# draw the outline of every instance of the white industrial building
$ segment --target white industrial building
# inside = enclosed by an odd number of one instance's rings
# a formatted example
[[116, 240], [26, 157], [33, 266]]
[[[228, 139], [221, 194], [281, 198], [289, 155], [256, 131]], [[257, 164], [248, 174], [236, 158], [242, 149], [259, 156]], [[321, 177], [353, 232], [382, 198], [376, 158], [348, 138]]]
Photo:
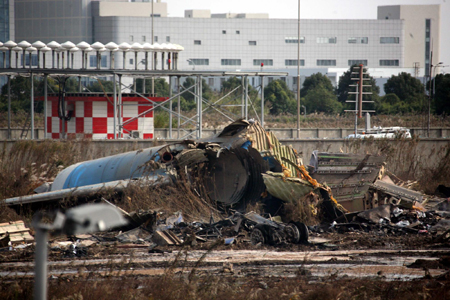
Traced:
[[[298, 21], [294, 19], [271, 19], [268, 14], [245, 14], [235, 13], [211, 14], [209, 10], [187, 10], [184, 17], [168, 17], [168, 5], [158, 0], [153, 3], [148, 1], [108, 0], [2, 0], [13, 12], [14, 22], [8, 19], [13, 35], [8, 39], [49, 42], [54, 40], [60, 43], [67, 41], [93, 43], [98, 41], [104, 44], [109, 42], [148, 43], [156, 42], [181, 44], [185, 49], [179, 54], [178, 69], [183, 70], [193, 69], [197, 70], [286, 71], [291, 75], [284, 79], [292, 90], [296, 91], [298, 32]], [[432, 49], [434, 63], [439, 62], [440, 5], [395, 5], [378, 7], [378, 18], [371, 20], [335, 20], [301, 19], [300, 64], [301, 80], [317, 71], [325, 74], [336, 84], [340, 76], [354, 63], [367, 65], [370, 74], [381, 82], [392, 75], [401, 72], [407, 72], [417, 77], [428, 76]], [[208, 78], [208, 84], [219, 89], [221, 78]], [[135, 65], [131, 54], [126, 63], [130, 69]], [[117, 66], [122, 66], [122, 55], [116, 55]], [[102, 59], [102, 67], [109, 67], [109, 58]], [[252, 78], [249, 84], [258, 85], [260, 79]], [[144, 68], [144, 64], [139, 64], [139, 68]], [[95, 64], [89, 64], [94, 69]]]

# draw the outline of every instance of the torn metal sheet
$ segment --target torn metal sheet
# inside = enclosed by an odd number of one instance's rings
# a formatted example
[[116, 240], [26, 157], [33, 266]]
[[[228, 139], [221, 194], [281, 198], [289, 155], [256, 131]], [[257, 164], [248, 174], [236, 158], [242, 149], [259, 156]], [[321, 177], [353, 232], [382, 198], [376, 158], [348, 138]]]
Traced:
[[419, 192], [413, 191], [409, 189], [398, 186], [397, 185], [382, 181], [383, 180], [378, 180], [373, 183], [372, 187], [377, 190], [379, 190], [385, 193], [395, 197], [401, 200], [401, 201], [412, 202], [416, 201], [420, 203], [423, 202], [423, 195]]
[[267, 188], [267, 191], [272, 195], [286, 202], [292, 202], [301, 198], [313, 191], [315, 187], [309, 182], [300, 178], [292, 177], [284, 177], [282, 173], [266, 172], [263, 176], [264, 182]]
[[384, 161], [384, 157], [382, 156], [339, 153], [327, 153], [315, 151], [311, 154], [310, 166], [310, 170], [311, 177], [331, 188], [333, 196], [343, 207], [350, 211], [358, 211], [367, 209], [373, 207], [366, 200], [366, 195], [373, 182], [377, 179], [381, 172]]

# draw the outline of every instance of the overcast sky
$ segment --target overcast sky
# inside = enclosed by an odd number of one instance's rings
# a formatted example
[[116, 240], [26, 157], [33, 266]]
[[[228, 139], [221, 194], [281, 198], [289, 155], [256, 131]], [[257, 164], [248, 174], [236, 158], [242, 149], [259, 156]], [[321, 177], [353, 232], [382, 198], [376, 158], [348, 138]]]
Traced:
[[[301, 18], [308, 19], [377, 19], [377, 6], [384, 5], [392, 5], [437, 4], [441, 4], [441, 39], [440, 60], [446, 64], [450, 65], [450, 0], [301, 0]], [[224, 0], [162, 0], [167, 3], [169, 16], [174, 17], [184, 17], [184, 10], [191, 9], [208, 9], [213, 13], [269, 13], [269, 18], [297, 18], [298, 13], [297, 0]], [[450, 73], [450, 68], [445, 68], [446, 73]]]

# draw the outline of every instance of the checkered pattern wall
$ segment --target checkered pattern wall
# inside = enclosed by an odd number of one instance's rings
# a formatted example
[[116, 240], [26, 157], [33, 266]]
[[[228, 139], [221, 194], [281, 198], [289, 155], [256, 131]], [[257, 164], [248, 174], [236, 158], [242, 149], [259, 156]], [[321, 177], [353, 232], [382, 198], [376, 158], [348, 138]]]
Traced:
[[[113, 118], [114, 114], [113, 105], [103, 97], [104, 101], [71, 101], [66, 99], [66, 111], [72, 111], [70, 120], [65, 122], [67, 137], [78, 138], [109, 139], [113, 139]], [[123, 101], [123, 107], [121, 119], [124, 126], [122, 137], [128, 137], [131, 131], [139, 131], [139, 138], [148, 139], [152, 139], [154, 134], [153, 119], [153, 111], [149, 112], [130, 122], [126, 123], [130, 119], [134, 118], [152, 108], [150, 104], [141, 103], [137, 101]], [[46, 137], [56, 139], [61, 138], [62, 126], [62, 121], [58, 116], [58, 99], [47, 100], [47, 130]]]

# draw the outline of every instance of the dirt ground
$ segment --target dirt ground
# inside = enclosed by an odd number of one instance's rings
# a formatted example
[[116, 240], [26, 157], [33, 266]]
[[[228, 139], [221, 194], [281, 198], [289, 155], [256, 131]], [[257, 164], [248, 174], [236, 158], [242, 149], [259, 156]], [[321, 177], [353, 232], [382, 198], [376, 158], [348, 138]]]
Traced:
[[[239, 237], [232, 245], [224, 245], [223, 240], [193, 243], [189, 245], [153, 247], [147, 243], [137, 244], [123, 244], [107, 240], [118, 232], [99, 234], [103, 241], [84, 247], [82, 238], [75, 253], [70, 247], [56, 247], [57, 243], [71, 240], [64, 236], [51, 239], [49, 254], [49, 299], [225, 299], [318, 299], [447, 299], [450, 295], [450, 245], [446, 242], [436, 243], [436, 236], [429, 234], [410, 234], [386, 235], [381, 232], [348, 232], [343, 234], [334, 232], [312, 233], [309, 244], [287, 244], [275, 246], [261, 245], [252, 245], [246, 236]], [[0, 299], [32, 299], [34, 245], [22, 249], [0, 252]]]

